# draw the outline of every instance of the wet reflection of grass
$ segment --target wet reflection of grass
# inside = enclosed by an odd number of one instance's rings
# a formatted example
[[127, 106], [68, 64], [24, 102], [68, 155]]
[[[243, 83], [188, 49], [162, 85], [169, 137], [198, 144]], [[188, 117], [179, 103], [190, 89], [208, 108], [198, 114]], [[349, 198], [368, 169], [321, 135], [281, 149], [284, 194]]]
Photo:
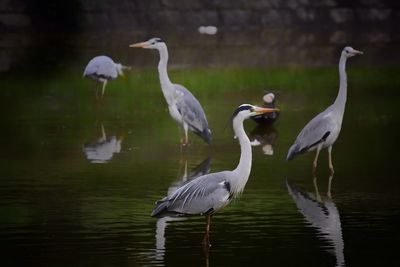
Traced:
[[[125, 78], [120, 78], [109, 83], [104, 99], [100, 103], [96, 103], [94, 89], [100, 85], [82, 77], [80, 69], [70, 69], [56, 76], [37, 79], [33, 74], [28, 74], [22, 79], [20, 74], [1, 74], [2, 84], [0, 96], [4, 134], [21, 139], [22, 143], [33, 149], [40, 147], [40, 142], [34, 142], [42, 136], [56, 138], [70, 131], [79, 136], [91, 137], [96, 120], [104, 122], [107, 129], [111, 128], [118, 132], [134, 132], [138, 143], [146, 143], [148, 139], [158, 142], [174, 142], [179, 139], [176, 126], [168, 114], [166, 105], [161, 91], [156, 68], [141, 70], [133, 70], [127, 73]], [[260, 103], [262, 94], [269, 89], [277, 93], [277, 102], [282, 111], [281, 127], [301, 124], [332, 103], [338, 91], [338, 75], [336, 67], [302, 69], [298, 68], [264, 69], [170, 69], [170, 77], [172, 81], [186, 86], [199, 100], [204, 108], [216, 139], [231, 132], [224, 132], [226, 128], [230, 129], [228, 121], [234, 107], [242, 103]], [[392, 95], [400, 86], [400, 80], [397, 69], [393, 67], [379, 68], [370, 68], [348, 65], [349, 101], [348, 110], [359, 116], [361, 121], [367, 118], [375, 119], [386, 124], [390, 122], [397, 111]], [[293, 132], [284, 130], [280, 132], [280, 138], [293, 139]], [[24, 129], [18, 129], [18, 123], [24, 124]], [[67, 141], [71, 142], [71, 138], [65, 137]]]
[[[178, 130], [169, 115], [160, 87], [156, 67], [145, 70], [132, 70], [126, 77], [110, 82], [103, 100], [96, 103], [94, 91], [95, 83], [81, 77], [82, 69], [73, 69], [45, 78], [29, 74], [1, 74], [0, 104], [2, 132], [0, 157], [3, 174], [0, 183], [2, 202], [0, 210], [5, 218], [1, 227], [2, 234], [18, 245], [35, 249], [46, 243], [44, 249], [68, 243], [67, 249], [56, 251], [70, 256], [68, 248], [82, 246], [86, 251], [82, 256], [104, 249], [113, 256], [128, 248], [132, 248], [133, 254], [145, 248], [153, 249], [156, 221], [149, 216], [156, 200], [165, 195], [167, 190], [176, 179], [183, 158], [188, 157], [188, 164], [195, 166], [210, 155], [212, 172], [234, 168], [238, 161], [240, 149], [233, 135], [229, 118], [234, 108], [241, 103], [259, 103], [265, 90], [272, 90], [277, 93], [277, 104], [281, 109], [281, 115], [275, 126], [278, 136], [274, 145], [274, 156], [265, 156], [259, 147], [254, 147], [252, 173], [243, 195], [219, 214], [213, 227], [213, 257], [217, 256], [218, 246], [237, 252], [250, 247], [259, 254], [265, 253], [265, 247], [283, 247], [287, 252], [287, 245], [296, 247], [310, 239], [317, 242], [309, 228], [304, 229], [304, 222], [287, 192], [285, 180], [293, 180], [312, 192], [311, 171], [312, 154], [301, 155], [289, 164], [284, 160], [289, 146], [306, 122], [333, 102], [339, 86], [337, 68], [303, 69], [294, 68], [278, 69], [170, 69], [171, 80], [188, 87], [204, 106], [215, 141], [210, 148], [191, 133], [192, 144], [186, 154], [180, 152]], [[398, 201], [389, 202], [393, 196], [398, 196], [398, 174], [396, 170], [398, 110], [397, 99], [400, 78], [396, 68], [362, 68], [348, 64], [348, 101], [341, 134], [334, 148], [334, 159], [337, 169], [332, 192], [341, 214], [343, 229], [349, 229], [344, 235], [346, 246], [351, 248], [350, 230], [359, 228], [359, 211], [382, 209], [381, 213], [361, 220], [380, 229], [386, 229]], [[165, 234], [169, 256], [181, 248], [183, 239], [188, 250], [201, 251], [199, 242], [203, 233], [203, 218], [197, 217], [182, 222], [170, 223]], [[85, 143], [101, 136], [101, 124], [107, 136], [123, 136], [122, 149], [106, 164], [92, 164], [85, 157], [82, 148]], [[319, 170], [321, 188], [326, 188], [327, 174], [326, 153], [323, 153]], [[369, 191], [390, 197], [384, 202], [368, 201]], [[256, 126], [254, 122], [246, 121], [246, 129], [248, 133]], [[319, 244], [314, 244], [312, 253], [319, 251]], [[343, 196], [350, 196], [353, 202], [348, 202]]]

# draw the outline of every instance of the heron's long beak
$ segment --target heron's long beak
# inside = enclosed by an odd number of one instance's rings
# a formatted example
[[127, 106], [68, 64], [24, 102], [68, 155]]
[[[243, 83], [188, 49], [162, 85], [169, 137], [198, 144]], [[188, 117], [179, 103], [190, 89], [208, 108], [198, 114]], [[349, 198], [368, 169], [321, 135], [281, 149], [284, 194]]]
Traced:
[[139, 48], [147, 48], [145, 47], [149, 44], [146, 42], [142, 42], [138, 43], [132, 44], [128, 47]]
[[279, 111], [279, 109], [275, 108], [267, 108], [255, 107], [254, 112], [258, 113], [257, 114], [257, 115], [266, 113], [270, 113]]
[[353, 53], [358, 54], [363, 54], [363, 52], [358, 50], [355, 50], [354, 48]]

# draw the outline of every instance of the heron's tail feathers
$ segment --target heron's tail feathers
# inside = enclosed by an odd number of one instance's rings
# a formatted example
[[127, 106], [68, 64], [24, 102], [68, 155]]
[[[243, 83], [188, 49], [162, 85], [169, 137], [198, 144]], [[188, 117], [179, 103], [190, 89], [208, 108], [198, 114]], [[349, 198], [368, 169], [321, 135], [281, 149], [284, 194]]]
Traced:
[[211, 145], [212, 141], [212, 139], [211, 130], [209, 129], [205, 129], [202, 134], [202, 138], [207, 142], [207, 144]]
[[293, 144], [290, 148], [287, 155], [286, 160], [288, 161], [292, 159], [298, 154], [300, 153], [300, 150], [298, 145], [297, 144]]
[[152, 217], [163, 217], [164, 213], [166, 213], [168, 212], [169, 202], [171, 201], [162, 199], [156, 202], [156, 206], [153, 210], [151, 214]]
[[212, 141], [212, 139], [211, 130], [207, 128], [206, 128], [201, 132], [197, 130], [194, 130], [194, 133], [201, 137], [207, 144], [211, 145]]

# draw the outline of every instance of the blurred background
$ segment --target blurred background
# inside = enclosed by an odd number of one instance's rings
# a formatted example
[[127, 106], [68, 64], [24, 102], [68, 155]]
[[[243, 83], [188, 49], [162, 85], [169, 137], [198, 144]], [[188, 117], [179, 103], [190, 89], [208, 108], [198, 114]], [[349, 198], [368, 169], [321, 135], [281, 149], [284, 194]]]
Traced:
[[[400, 188], [398, 156], [400, 65], [400, 0], [151, 0], [0, 0], [0, 199], [1, 266], [222, 266], [268, 265], [279, 266], [393, 266], [398, 263]], [[149, 217], [155, 202], [184, 181], [199, 174], [234, 169], [241, 152], [232, 132], [230, 118], [234, 109], [242, 103], [262, 104], [262, 97], [267, 91], [275, 93], [277, 107], [281, 109], [279, 119], [270, 127], [259, 127], [251, 120], [245, 123], [246, 130], [254, 144], [252, 173], [241, 198], [231, 204], [213, 218], [210, 252], [205, 254], [201, 247], [205, 220], [200, 216], [181, 221], [159, 220]], [[339, 87], [338, 63], [341, 51], [347, 44], [365, 53], [347, 61], [348, 97], [341, 134], [333, 148], [335, 178], [329, 176], [326, 151], [321, 152], [316, 180], [310, 175], [314, 153], [305, 154], [288, 163], [285, 159], [288, 149], [304, 125], [333, 102]], [[168, 69], [171, 80], [188, 88], [204, 107], [213, 136], [213, 143], [210, 147], [192, 133], [189, 138], [191, 145], [184, 152], [179, 145], [179, 130], [169, 115], [161, 90], [157, 69], [158, 51], [128, 48], [129, 44], [147, 40], [151, 37], [160, 37], [167, 43], [170, 55]], [[89, 59], [98, 55], [108, 55], [116, 61], [133, 67], [125, 76], [109, 82], [103, 99], [99, 102], [94, 95], [102, 86], [81, 76]], [[213, 35], [199, 33], [199, 26], [216, 26], [218, 32]]]
[[[156, 36], [161, 37], [166, 41], [174, 55], [170, 64], [177, 67], [189, 66], [214, 66], [218, 67], [239, 66], [259, 67], [304, 65], [313, 66], [336, 64], [338, 52], [347, 44], [368, 51], [368, 56], [359, 60], [364, 64], [396, 64], [399, 60], [399, 39], [400, 3], [394, 0], [289, 0], [285, 1], [273, 0], [195, 0], [191, 1], [179, 0], [121, 0], [116, 2], [109, 0], [61, 0], [57, 1], [43, 0], [30, 1], [26, 0], [1, 0], [0, 5], [0, 71], [5, 72], [15, 69], [29, 70], [30, 66], [37, 66], [40, 62], [41, 68], [55, 69], [61, 64], [87, 61], [90, 56], [103, 53], [135, 66], [142, 66], [148, 64], [149, 58], [143, 53], [134, 57], [127, 47], [130, 43]], [[198, 26], [211, 25], [218, 27], [218, 34], [212, 37], [198, 34]]]

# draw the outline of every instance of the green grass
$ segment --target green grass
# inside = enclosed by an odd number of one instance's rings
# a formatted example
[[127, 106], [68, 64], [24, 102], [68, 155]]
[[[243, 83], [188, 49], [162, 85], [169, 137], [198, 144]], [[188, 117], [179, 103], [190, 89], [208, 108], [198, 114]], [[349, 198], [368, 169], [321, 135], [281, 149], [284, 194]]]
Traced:
[[[100, 89], [100, 85], [81, 76], [81, 70], [69, 69], [63, 73], [45, 78], [25, 75], [23, 80], [18, 74], [1, 74], [2, 84], [0, 94], [3, 126], [14, 125], [20, 121], [29, 121], [24, 130], [26, 134], [23, 138], [31, 138], [23, 143], [32, 145], [45, 134], [55, 134], [64, 127], [80, 131], [82, 136], [88, 136], [91, 128], [98, 120], [122, 129], [133, 128], [142, 136], [155, 139], [168, 138], [175, 141], [177, 133], [176, 127], [167, 113], [167, 107], [161, 91], [156, 69], [135, 70], [128, 73], [125, 78], [119, 78], [109, 83], [101, 105], [95, 103], [94, 88]], [[241, 103], [260, 103], [262, 94], [269, 89], [278, 94], [277, 102], [283, 113], [303, 109], [311, 115], [317, 110], [322, 110], [332, 102], [337, 93], [339, 81], [336, 67], [321, 68], [237, 69], [170, 69], [170, 77], [173, 82], [183, 84], [198, 98], [205, 110], [211, 127], [221, 126], [212, 132], [217, 136], [228, 127], [228, 120], [233, 109]], [[356, 112], [372, 118], [379, 112], [378, 108], [389, 109], [390, 113], [396, 114], [395, 98], [391, 97], [400, 87], [400, 78], [396, 67], [379, 68], [348, 66], [349, 98], [353, 104], [349, 106]], [[372, 105], [358, 100], [365, 93], [378, 101]], [[284, 120], [290, 124], [294, 122], [298, 117], [288, 116]], [[314, 105], [311, 109], [307, 108], [310, 104]]]

